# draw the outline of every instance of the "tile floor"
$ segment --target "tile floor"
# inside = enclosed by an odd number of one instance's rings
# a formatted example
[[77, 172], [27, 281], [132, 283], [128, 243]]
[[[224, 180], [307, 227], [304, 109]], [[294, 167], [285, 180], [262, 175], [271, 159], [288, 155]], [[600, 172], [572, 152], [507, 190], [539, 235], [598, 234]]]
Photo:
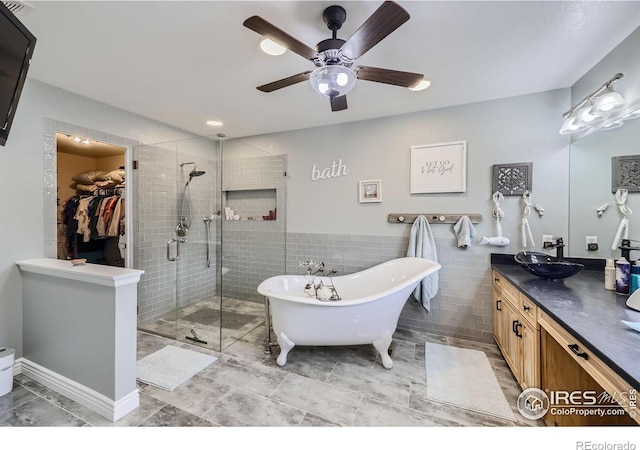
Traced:
[[[169, 344], [176, 345], [217, 356], [218, 360], [170, 393], [139, 382], [140, 407], [114, 424], [86, 408], [21, 375], [16, 376], [12, 392], [0, 398], [0, 426], [12, 427], [218, 427], [373, 427], [486, 426], [490, 427], [545, 426], [541, 421], [532, 422], [523, 418], [516, 409], [516, 399], [521, 391], [496, 346], [453, 338], [398, 330], [394, 337], [393, 349], [394, 369], [384, 370], [373, 346], [323, 347], [296, 347], [289, 355], [287, 365], [281, 368], [276, 365], [277, 347], [272, 355], [264, 355], [264, 324], [228, 347], [221, 353], [144, 332], [138, 332], [137, 357], [141, 358]], [[518, 421], [514, 423], [427, 400], [424, 364], [424, 342], [432, 342], [480, 350], [486, 353], [507, 399]]]

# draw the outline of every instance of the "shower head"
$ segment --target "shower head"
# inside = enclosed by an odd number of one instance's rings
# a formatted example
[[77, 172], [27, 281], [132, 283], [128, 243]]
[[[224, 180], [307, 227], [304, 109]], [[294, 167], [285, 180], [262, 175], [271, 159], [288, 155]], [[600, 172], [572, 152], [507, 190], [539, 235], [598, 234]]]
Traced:
[[196, 165], [195, 162], [181, 162], [179, 167], [184, 167], [182, 166], [190, 164], [194, 165], [194, 169], [189, 173], [189, 182], [192, 178], [204, 175], [207, 172], [199, 170], [198, 170]]
[[197, 168], [195, 168], [189, 173], [189, 177], [191, 178], [201, 176], [205, 174], [206, 172], [201, 170], [197, 170]]

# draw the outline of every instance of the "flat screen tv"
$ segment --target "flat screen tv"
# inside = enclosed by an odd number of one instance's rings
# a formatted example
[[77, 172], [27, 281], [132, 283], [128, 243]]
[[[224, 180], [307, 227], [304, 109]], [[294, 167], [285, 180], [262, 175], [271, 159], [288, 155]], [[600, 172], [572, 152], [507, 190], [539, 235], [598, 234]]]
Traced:
[[30, 64], [36, 41], [35, 37], [15, 16], [4, 4], [0, 1], [0, 145], [4, 146], [6, 143]]

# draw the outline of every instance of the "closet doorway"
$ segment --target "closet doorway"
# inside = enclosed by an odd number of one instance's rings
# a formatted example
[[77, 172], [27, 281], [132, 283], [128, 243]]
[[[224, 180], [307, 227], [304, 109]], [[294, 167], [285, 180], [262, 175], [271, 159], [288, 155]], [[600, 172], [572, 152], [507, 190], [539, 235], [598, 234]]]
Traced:
[[126, 148], [87, 139], [83, 137], [56, 132], [57, 162], [57, 258], [66, 260], [83, 259], [90, 263], [121, 267], [130, 267], [127, 258], [127, 244], [125, 212], [126, 194]]

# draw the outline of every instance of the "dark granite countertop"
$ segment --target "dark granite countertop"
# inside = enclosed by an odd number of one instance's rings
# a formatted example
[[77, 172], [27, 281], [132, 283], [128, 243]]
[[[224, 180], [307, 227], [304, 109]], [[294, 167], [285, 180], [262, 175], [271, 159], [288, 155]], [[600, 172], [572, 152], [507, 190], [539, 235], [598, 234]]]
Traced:
[[593, 352], [634, 388], [640, 389], [640, 333], [628, 328], [621, 320], [640, 322], [640, 313], [629, 308], [624, 304], [629, 296], [618, 294], [604, 288], [604, 276], [603, 271], [585, 270], [567, 279], [554, 281], [541, 279], [529, 273], [518, 265], [497, 262], [492, 264], [493, 268], [524, 293], [572, 335]]

